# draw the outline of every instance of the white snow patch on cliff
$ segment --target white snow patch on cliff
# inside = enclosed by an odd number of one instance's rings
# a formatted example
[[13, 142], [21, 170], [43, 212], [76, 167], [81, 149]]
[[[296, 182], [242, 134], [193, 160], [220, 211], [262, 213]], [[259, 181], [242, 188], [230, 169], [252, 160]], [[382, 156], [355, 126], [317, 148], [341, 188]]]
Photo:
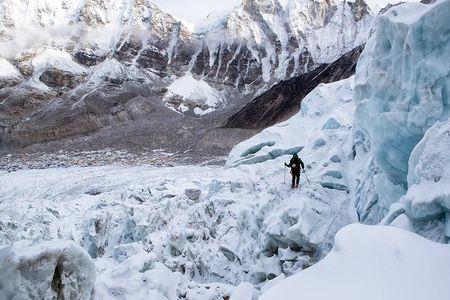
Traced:
[[219, 91], [212, 87], [202, 79], [197, 80], [189, 73], [172, 82], [167, 88], [168, 91], [165, 96], [165, 100], [167, 101], [174, 98], [178, 98], [185, 104], [192, 107], [201, 108], [201, 110], [196, 110], [196, 114], [209, 113], [223, 103], [223, 98]]
[[31, 63], [35, 69], [34, 72], [34, 76], [40, 76], [45, 69], [54, 68], [63, 71], [69, 72], [73, 74], [85, 74], [87, 71], [87, 69], [74, 61], [71, 56], [67, 51], [63, 50], [50, 49], [46, 49], [33, 58]]
[[19, 78], [22, 76], [21, 75], [18, 69], [7, 60], [4, 58], [0, 58], [0, 78]]
[[397, 4], [401, 2], [420, 2], [420, 0], [410, 0], [402, 1], [382, 0], [364, 0], [364, 1], [369, 7], [372, 12], [372, 13], [376, 14], [380, 12], [380, 10], [388, 6], [388, 5], [392, 5]]

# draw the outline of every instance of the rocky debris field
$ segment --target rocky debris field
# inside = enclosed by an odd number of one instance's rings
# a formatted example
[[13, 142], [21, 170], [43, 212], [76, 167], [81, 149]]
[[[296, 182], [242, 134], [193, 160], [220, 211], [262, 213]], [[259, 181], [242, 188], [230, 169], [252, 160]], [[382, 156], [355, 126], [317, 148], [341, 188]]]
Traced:
[[106, 166], [110, 165], [117, 166], [135, 166], [148, 165], [154, 167], [169, 167], [179, 165], [195, 164], [212, 165], [219, 165], [225, 163], [225, 157], [211, 155], [189, 150], [182, 152], [170, 152], [163, 149], [151, 150], [120, 150], [106, 149], [95, 151], [81, 151], [77, 152], [61, 151], [54, 153], [39, 152], [29, 153], [16, 153], [0, 154], [0, 170], [11, 172], [20, 170], [33, 169], [66, 168], [76, 166], [82, 167], [95, 166]]

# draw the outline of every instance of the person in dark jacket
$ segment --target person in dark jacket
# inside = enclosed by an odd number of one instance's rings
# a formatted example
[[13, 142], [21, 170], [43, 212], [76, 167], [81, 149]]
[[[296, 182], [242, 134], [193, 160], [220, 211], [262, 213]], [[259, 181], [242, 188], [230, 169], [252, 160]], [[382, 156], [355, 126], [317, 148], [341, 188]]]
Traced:
[[291, 159], [289, 164], [284, 163], [286, 167], [290, 167], [291, 168], [292, 182], [292, 188], [298, 188], [299, 184], [300, 176], [300, 171], [304, 169], [304, 165], [303, 161], [299, 158], [297, 154], [293, 154], [293, 156]]

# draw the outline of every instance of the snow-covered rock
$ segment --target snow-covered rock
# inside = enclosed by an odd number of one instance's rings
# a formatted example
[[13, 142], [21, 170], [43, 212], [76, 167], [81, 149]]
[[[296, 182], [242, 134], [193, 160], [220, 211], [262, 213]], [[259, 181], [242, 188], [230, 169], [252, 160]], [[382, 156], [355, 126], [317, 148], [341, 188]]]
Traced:
[[2, 299], [91, 299], [91, 293], [93, 289], [96, 278], [96, 273], [94, 263], [91, 258], [83, 248], [71, 241], [62, 241], [54, 240], [33, 245], [29, 242], [24, 241], [15, 243], [11, 246], [2, 246], [0, 249], [0, 294]]
[[152, 72], [144, 69], [140, 69], [135, 66], [127, 66], [121, 63], [117, 59], [111, 58], [107, 58], [102, 62], [93, 67], [92, 68], [92, 74], [89, 80], [89, 84], [98, 84], [101, 80], [113, 82], [118, 83], [129, 80], [133, 80], [140, 81], [147, 83], [151, 83], [153, 81], [158, 79], [158, 76]]
[[[102, 77], [106, 67], [86, 69], [107, 60], [108, 70], [121, 73], [124, 66], [131, 68], [132, 72], [144, 75], [148, 72], [163, 77], [176, 76], [182, 85], [193, 83], [190, 74], [201, 77], [194, 85], [201, 91], [192, 99], [213, 108], [224, 99], [210, 84], [223, 84], [220, 89], [231, 93], [236, 87], [249, 93], [254, 93], [264, 86], [314, 69], [318, 64], [332, 62], [345, 53], [366, 42], [380, 8], [391, 1], [384, 1], [376, 7], [369, 2], [336, 0], [323, 2], [290, 0], [246, 1], [225, 14], [212, 15], [197, 33], [192, 32], [180, 22], [148, 1], [114, 0], [51, 0], [31, 4], [25, 0], [14, 1], [8, 0], [0, 3], [0, 29], [4, 34], [0, 46], [0, 57], [33, 65], [34, 70], [27, 67], [27, 72], [33, 73], [34, 80], [25, 82], [46, 92], [45, 86], [38, 84], [35, 79], [40, 77], [45, 68], [55, 68], [73, 74], [89, 74], [93, 78]], [[128, 79], [139, 81], [148, 76], [128, 76]], [[76, 82], [85, 89], [84, 81]]]
[[393, 227], [358, 225], [348, 225], [336, 235], [333, 250], [321, 261], [315, 265], [286, 279], [268, 290], [258, 299], [263, 300], [288, 299], [296, 299], [300, 297], [307, 299], [346, 299], [350, 300], [363, 298], [368, 300], [389, 299], [407, 300], [422, 299], [438, 300], [450, 298], [450, 288], [447, 281], [450, 276], [450, 246], [436, 243], [412, 233]]
[[32, 59], [31, 64], [34, 69], [34, 73], [38, 76], [46, 69], [52, 68], [56, 68], [60, 70], [72, 73], [77, 75], [82, 74], [87, 72], [87, 69], [74, 61], [71, 56], [67, 51], [51, 49], [47, 49]]
[[164, 99], [170, 105], [174, 105], [178, 108], [181, 104], [184, 107], [201, 109], [200, 111], [194, 110], [195, 113], [199, 114], [203, 111], [209, 110], [207, 111], [210, 112], [221, 105], [223, 101], [221, 93], [202, 79], [197, 80], [191, 74], [187, 74], [182, 77], [178, 78], [167, 87], [167, 92]]

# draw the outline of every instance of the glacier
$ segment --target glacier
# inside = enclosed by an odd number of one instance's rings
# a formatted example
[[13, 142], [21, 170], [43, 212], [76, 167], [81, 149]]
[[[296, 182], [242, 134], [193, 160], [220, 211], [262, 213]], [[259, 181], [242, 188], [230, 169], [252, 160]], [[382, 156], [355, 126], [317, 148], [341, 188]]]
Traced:
[[[291, 193], [283, 183], [283, 169], [273, 167], [269, 173], [266, 164], [258, 164], [234, 168], [191, 166], [167, 168], [136, 167], [132, 168], [100, 167], [36, 170], [25, 170], [12, 173], [0, 172], [0, 211], [3, 217], [0, 223], [0, 240], [2, 245], [27, 240], [37, 245], [44, 241], [70, 239], [81, 245], [94, 260], [97, 274], [94, 290], [94, 299], [110, 299], [116, 297], [131, 299], [146, 299], [152, 295], [159, 295], [171, 299], [183, 298], [198, 299], [208, 294], [212, 299], [233, 294], [234, 286], [245, 280], [255, 285], [265, 285], [270, 279], [277, 278], [285, 273], [291, 274], [314, 263], [331, 249], [333, 235], [340, 228], [353, 220], [343, 208], [339, 218], [332, 222], [347, 195], [345, 191], [326, 191], [318, 185], [305, 187], [302, 191]], [[199, 199], [191, 200], [185, 194], [185, 189], [198, 189], [202, 191]], [[258, 295], [258, 289], [252, 286], [253, 294]], [[167, 278], [171, 284], [164, 282], [162, 278]], [[281, 157], [276, 164], [282, 164]]]
[[[0, 211], [5, 217], [0, 222], [0, 240], [3, 245], [26, 239], [37, 243], [59, 239], [71, 239], [83, 246], [95, 262], [97, 277], [94, 289], [95, 300], [116, 297], [139, 299], [155, 297], [198, 299], [207, 295], [212, 299], [234, 294], [253, 295], [257, 297], [265, 286], [312, 265], [325, 256], [332, 247], [334, 234], [344, 226], [358, 220], [351, 208], [352, 182], [346, 168], [353, 154], [351, 119], [355, 106], [352, 100], [353, 77], [342, 82], [319, 86], [306, 101], [301, 116], [268, 130], [280, 131], [279, 138], [249, 151], [247, 147], [238, 146], [230, 155], [227, 167], [188, 166], [169, 168], [150, 168], [146, 166], [129, 168], [115, 167], [98, 167], [18, 171], [13, 173], [0, 172]], [[285, 183], [287, 172], [281, 167], [289, 158], [290, 152], [273, 155], [262, 163], [251, 163], [250, 156], [259, 157], [282, 145], [296, 148], [298, 140], [303, 140], [302, 146], [311, 155], [304, 159], [308, 166], [307, 177], [302, 177], [300, 190], [290, 191]], [[305, 135], [291, 141], [289, 131], [300, 132], [295, 126], [305, 127]], [[317, 131], [321, 131], [321, 138], [327, 142], [318, 150], [314, 148]], [[185, 195], [188, 189], [201, 190], [199, 199], [190, 199]], [[176, 283], [170, 292], [159, 279], [166, 277]], [[232, 164], [234, 156], [249, 162], [238, 166]], [[323, 125], [333, 123], [330, 118], [340, 123], [340, 127]], [[243, 280], [251, 283], [236, 288]]]
[[[226, 298], [270, 300], [308, 295], [312, 298], [373, 299], [446, 299], [450, 297], [448, 285], [450, 257], [449, 240], [450, 235], [449, 168], [450, 123], [448, 117], [448, 69], [450, 0], [441, 0], [432, 5], [406, 4], [392, 7], [382, 16], [360, 59], [355, 76], [335, 83], [320, 85], [303, 100], [300, 112], [290, 119], [267, 129], [235, 147], [227, 158], [226, 166], [124, 167], [119, 166], [34, 170], [23, 170], [10, 173], [0, 170], [0, 266], [18, 279], [0, 286], [0, 296], [9, 293], [28, 274], [19, 274], [10, 257], [33, 262], [42, 255], [49, 259], [44, 271], [54, 274], [60, 260], [72, 255], [81, 260], [80, 264], [69, 263], [70, 274], [76, 277], [78, 268], [84, 268], [83, 278], [74, 279], [84, 294], [96, 299], [222, 299]], [[290, 176], [283, 165], [297, 151], [306, 164], [299, 190], [289, 190], [286, 178]], [[40, 292], [52, 295], [52, 275], [31, 284]], [[200, 191], [196, 197], [187, 197], [190, 190]], [[114, 71], [115, 61], [106, 61]], [[376, 224], [371, 226], [351, 223]]]

